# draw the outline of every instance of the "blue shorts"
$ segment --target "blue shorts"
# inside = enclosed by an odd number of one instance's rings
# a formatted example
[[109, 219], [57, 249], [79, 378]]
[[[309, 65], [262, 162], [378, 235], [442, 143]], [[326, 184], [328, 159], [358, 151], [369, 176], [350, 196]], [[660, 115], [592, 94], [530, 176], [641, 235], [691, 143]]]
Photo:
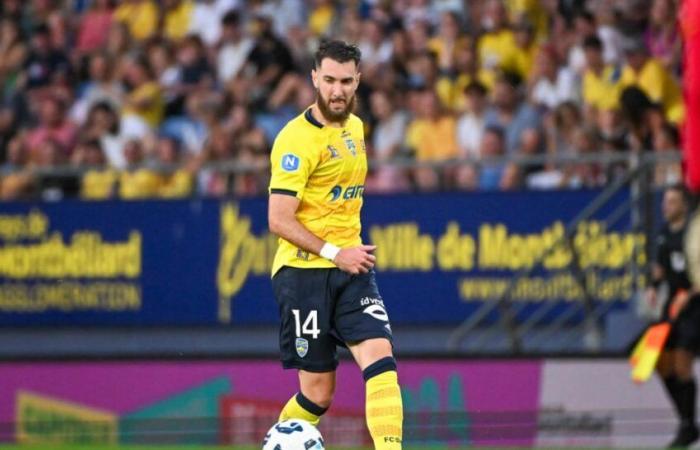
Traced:
[[284, 266], [273, 276], [272, 285], [279, 308], [281, 321], [279, 335], [279, 342], [283, 367], [301, 369], [312, 372], [323, 372], [334, 371], [338, 365], [337, 345], [344, 346], [372, 338], [387, 338], [391, 343], [392, 333], [386, 308], [377, 288], [374, 271], [358, 275], [351, 275], [336, 268], [328, 269], [304, 269]]

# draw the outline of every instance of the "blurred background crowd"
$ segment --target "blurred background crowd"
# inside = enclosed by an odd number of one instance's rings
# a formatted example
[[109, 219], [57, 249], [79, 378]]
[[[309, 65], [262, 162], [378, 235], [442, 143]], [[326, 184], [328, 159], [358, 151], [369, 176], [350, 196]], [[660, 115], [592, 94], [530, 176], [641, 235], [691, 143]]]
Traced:
[[[371, 165], [365, 192], [545, 189], [596, 187], [611, 182], [620, 167], [605, 162], [605, 155], [675, 152], [679, 144], [678, 126], [684, 115], [681, 88], [681, 43], [677, 25], [678, 4], [673, 0], [368, 0], [346, 1], [318, 0], [3, 0], [0, 18], [0, 196], [4, 199], [36, 197], [55, 199], [78, 196], [89, 199], [206, 196], [252, 196], [265, 194], [268, 182], [269, 150], [277, 132], [316, 99], [309, 75], [317, 42], [329, 36], [357, 43], [363, 54], [357, 113], [365, 121], [367, 150]], [[657, 163], [653, 177], [657, 186], [681, 181], [679, 162]]]

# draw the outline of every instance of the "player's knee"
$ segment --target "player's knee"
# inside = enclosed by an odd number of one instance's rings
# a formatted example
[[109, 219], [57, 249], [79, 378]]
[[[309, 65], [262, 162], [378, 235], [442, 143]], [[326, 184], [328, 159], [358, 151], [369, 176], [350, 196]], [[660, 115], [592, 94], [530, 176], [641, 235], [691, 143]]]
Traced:
[[323, 408], [328, 408], [331, 404], [333, 399], [335, 388], [335, 382], [334, 378], [326, 376], [306, 373], [301, 381], [301, 390], [303, 393], [310, 401]]
[[322, 408], [329, 408], [333, 400], [334, 392], [334, 388], [329, 386], [315, 385], [307, 388], [303, 390], [304, 396], [312, 402]]
[[392, 345], [388, 339], [382, 338], [374, 338], [352, 345], [351, 350], [359, 366], [363, 369], [384, 358], [393, 358]]

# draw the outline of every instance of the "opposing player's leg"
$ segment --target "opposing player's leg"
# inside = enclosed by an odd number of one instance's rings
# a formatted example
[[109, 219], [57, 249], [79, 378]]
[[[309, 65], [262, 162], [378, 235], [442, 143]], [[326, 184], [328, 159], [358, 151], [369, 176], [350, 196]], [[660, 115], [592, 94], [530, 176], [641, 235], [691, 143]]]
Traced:
[[340, 338], [345, 342], [362, 371], [366, 387], [366, 422], [376, 450], [396, 450], [401, 448], [403, 416], [401, 393], [398, 381], [397, 366], [393, 356], [391, 328], [386, 308], [377, 288], [373, 272], [352, 277], [338, 272], [335, 277], [341, 280], [342, 290], [336, 306], [335, 326]]
[[336, 349], [337, 339], [330, 335], [333, 306], [327, 287], [328, 269], [301, 269], [284, 267], [273, 278], [273, 289], [279, 306], [281, 319], [279, 341], [282, 363], [284, 368], [289, 369], [294, 368], [299, 370], [299, 391], [293, 395], [280, 412], [280, 421], [293, 418], [306, 420], [316, 426], [331, 403], [335, 388], [335, 370], [338, 364]]
[[330, 407], [335, 389], [335, 372], [328, 372], [318, 373], [299, 370], [299, 379], [300, 391], [289, 400], [281, 412], [279, 419], [280, 421], [294, 418], [305, 420], [316, 426], [319, 422], [321, 417], [327, 410]]

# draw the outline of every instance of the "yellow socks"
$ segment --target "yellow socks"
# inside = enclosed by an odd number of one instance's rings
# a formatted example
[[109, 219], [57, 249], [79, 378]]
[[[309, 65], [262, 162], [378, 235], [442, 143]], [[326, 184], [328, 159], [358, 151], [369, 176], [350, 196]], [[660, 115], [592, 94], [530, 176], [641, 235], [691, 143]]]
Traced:
[[362, 373], [366, 383], [366, 419], [368, 428], [376, 450], [400, 450], [402, 445], [402, 431], [403, 413], [401, 393], [398, 383], [395, 360], [391, 357], [386, 357], [368, 366]]
[[289, 400], [282, 410], [278, 421], [282, 421], [290, 419], [302, 419], [317, 427], [321, 416], [326, 412], [327, 408], [323, 408], [310, 401], [300, 392], [299, 392]]

